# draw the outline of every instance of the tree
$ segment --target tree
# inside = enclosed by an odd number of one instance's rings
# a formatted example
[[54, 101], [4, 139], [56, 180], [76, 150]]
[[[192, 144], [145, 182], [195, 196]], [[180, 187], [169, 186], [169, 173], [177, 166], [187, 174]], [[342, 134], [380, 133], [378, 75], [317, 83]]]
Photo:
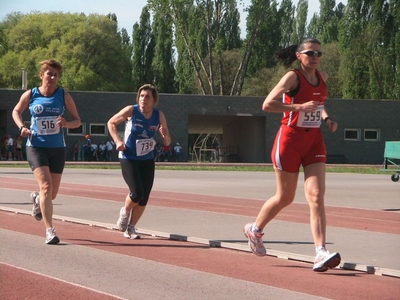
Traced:
[[344, 6], [341, 2], [335, 7], [335, 0], [320, 0], [320, 11], [319, 15], [315, 13], [307, 29], [308, 31], [308, 35], [318, 38], [323, 44], [327, 44], [333, 42], [338, 42], [338, 28], [340, 19], [343, 17], [344, 11]]
[[394, 99], [399, 97], [399, 88], [398, 60], [399, 48], [397, 43], [399, 30], [399, 4], [394, 0], [368, 0], [360, 1], [350, 0], [345, 11], [344, 17], [340, 23], [339, 38], [339, 43], [342, 53], [341, 57], [340, 78], [347, 78], [343, 82], [343, 96], [347, 98], [362, 99]]
[[329, 77], [326, 83], [328, 88], [328, 98], [342, 98], [342, 84], [339, 79], [340, 57], [338, 42], [333, 42], [328, 44], [322, 44], [322, 50], [324, 54], [321, 60], [320, 69], [325, 71], [328, 73]]
[[160, 92], [169, 93], [176, 93], [175, 76], [175, 63], [173, 45], [173, 41], [172, 22], [171, 18], [167, 15], [157, 13], [154, 15], [153, 30], [155, 38], [155, 56], [152, 65], [154, 76], [154, 83]]
[[285, 48], [291, 45], [292, 38], [293, 32], [293, 23], [295, 10], [295, 6], [293, 5], [292, 0], [282, 0], [279, 10], [278, 14], [278, 18], [280, 21], [281, 40], [280, 45], [281, 48]]
[[64, 72], [59, 84], [70, 90], [117, 91], [128, 91], [130, 81], [129, 74], [127, 74], [125, 66], [129, 64], [121, 46], [121, 40], [117, 30], [117, 23], [106, 16], [77, 14], [51, 13], [33, 13], [17, 17], [13, 16], [6, 18], [6, 24], [10, 24], [6, 36], [7, 51], [0, 59], [0, 85], [12, 88], [21, 88], [21, 68], [27, 69], [29, 87], [39, 84], [38, 71], [38, 63], [42, 60], [52, 58], [59, 60], [64, 65]]
[[293, 27], [292, 44], [298, 44], [303, 38], [307, 36], [306, 28], [308, 11], [308, 1], [306, 0], [299, 0], [296, 10], [296, 16], [294, 21], [293, 22]]
[[241, 95], [245, 78], [247, 73], [247, 69], [251, 58], [254, 45], [259, 33], [260, 24], [264, 16], [264, 12], [267, 10], [270, 5], [270, 0], [252, 0], [251, 4], [248, 9], [249, 13], [252, 12], [252, 18], [248, 17], [247, 22], [247, 35], [243, 51], [243, 57], [235, 77], [230, 94], [233, 95]]
[[154, 79], [154, 74], [152, 69], [152, 65], [155, 52], [155, 45], [154, 36], [151, 28], [150, 19], [150, 15], [149, 10], [146, 5], [142, 10], [140, 18], [140, 25], [137, 23], [134, 24], [133, 29], [133, 54], [132, 63], [133, 69], [132, 73], [134, 90], [138, 90], [141, 85], [148, 83], [153, 83]]
[[[276, 63], [273, 58], [275, 52], [278, 50], [280, 41], [282, 40], [281, 35], [281, 23], [280, 15], [277, 8], [277, 2], [273, 0], [264, 12], [264, 16], [258, 25], [258, 30], [257, 39], [255, 40], [251, 58], [249, 62], [248, 72], [248, 76], [252, 76], [257, 71], [262, 68], [274, 66]], [[259, 13], [250, 9], [248, 19], [253, 19], [253, 13]], [[249, 28], [252, 28], [253, 24], [249, 24]]]
[[[176, 43], [178, 52], [178, 66], [177, 68], [178, 74], [182, 69], [189, 73], [186, 68], [189, 62], [194, 73], [197, 84], [202, 94], [239, 94], [244, 80], [245, 71], [250, 56], [244, 55], [241, 61], [238, 65], [234, 82], [227, 85], [226, 81], [223, 58], [228, 56], [224, 55], [224, 51], [229, 51], [236, 45], [240, 44], [240, 32], [238, 27], [239, 21], [239, 15], [236, 8], [236, 0], [197, 0], [193, 1], [187, 0], [176, 1], [172, 0], [150, 0], [149, 3], [154, 11], [161, 10], [165, 14], [169, 14], [174, 22]], [[253, 46], [256, 31], [254, 31], [253, 37], [249, 41], [245, 49]], [[177, 77], [181, 85], [182, 76], [179, 73]], [[259, 14], [260, 19], [262, 15], [260, 11]], [[181, 63], [181, 59], [187, 60]], [[227, 86], [231, 87], [227, 90]]]

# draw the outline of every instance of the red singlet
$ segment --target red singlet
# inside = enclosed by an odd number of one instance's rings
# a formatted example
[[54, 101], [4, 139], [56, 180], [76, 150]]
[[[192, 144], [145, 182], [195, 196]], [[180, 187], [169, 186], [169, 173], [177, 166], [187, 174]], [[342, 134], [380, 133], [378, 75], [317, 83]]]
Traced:
[[284, 112], [280, 128], [276, 136], [275, 142], [271, 154], [271, 158], [274, 165], [277, 169], [289, 172], [298, 172], [301, 165], [306, 166], [313, 163], [322, 162], [326, 163], [326, 149], [320, 127], [322, 117], [322, 113], [327, 96], [327, 87], [319, 72], [315, 71], [319, 82], [317, 86], [311, 85], [300, 71], [296, 69], [294, 71], [297, 75], [299, 83], [296, 89], [290, 92], [284, 94], [283, 102], [286, 104], [301, 104], [312, 100], [321, 102], [319, 108], [314, 112]]

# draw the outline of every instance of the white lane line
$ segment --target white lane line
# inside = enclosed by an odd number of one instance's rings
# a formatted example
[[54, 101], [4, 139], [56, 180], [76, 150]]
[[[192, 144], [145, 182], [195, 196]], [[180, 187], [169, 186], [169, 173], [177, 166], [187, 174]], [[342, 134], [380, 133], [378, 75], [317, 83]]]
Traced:
[[129, 300], [125, 298], [124, 298], [104, 292], [100, 291], [78, 284], [61, 279], [51, 276], [36, 272], [31, 270], [16, 266], [8, 264], [9, 263], [0, 262], [0, 264], [4, 265], [23, 271], [31, 273], [37, 275], [41, 276], [58, 281], [63, 283], [81, 288], [100, 294], [108, 296], [113, 297], [120, 300]]

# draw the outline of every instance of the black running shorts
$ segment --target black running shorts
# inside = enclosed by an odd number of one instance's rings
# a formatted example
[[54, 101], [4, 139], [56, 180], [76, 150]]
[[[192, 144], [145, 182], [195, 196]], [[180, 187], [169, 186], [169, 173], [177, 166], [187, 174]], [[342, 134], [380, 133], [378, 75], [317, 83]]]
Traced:
[[66, 147], [58, 148], [50, 148], [32, 147], [30, 146], [26, 148], [27, 159], [32, 171], [39, 167], [45, 166], [49, 167], [51, 173], [62, 174], [65, 164], [66, 156]]

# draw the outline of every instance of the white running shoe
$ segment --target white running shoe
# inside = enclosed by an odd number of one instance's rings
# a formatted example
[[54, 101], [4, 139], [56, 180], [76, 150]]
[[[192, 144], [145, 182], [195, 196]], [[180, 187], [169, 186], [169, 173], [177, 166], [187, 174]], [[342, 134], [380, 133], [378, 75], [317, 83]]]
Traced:
[[134, 225], [128, 225], [128, 226], [125, 232], [124, 233], [124, 237], [131, 239], [140, 239], [140, 235], [136, 232], [136, 229]]
[[46, 229], [46, 244], [58, 244], [60, 241], [59, 237], [57, 236], [54, 228], [50, 228]]
[[263, 233], [259, 232], [253, 232], [252, 229], [253, 223], [249, 223], [244, 226], [243, 230], [244, 234], [249, 241], [248, 242], [249, 246], [253, 253], [257, 255], [258, 256], [265, 256], [266, 254], [266, 250], [263, 243], [262, 239]]
[[34, 216], [36, 220], [40, 221], [41, 219], [42, 221], [42, 215], [39, 203], [36, 202], [36, 198], [40, 195], [39, 194], [38, 192], [32, 192], [30, 196], [31, 197], [31, 201], [33, 204], [32, 212], [32, 216]]
[[130, 217], [130, 213], [126, 213], [125, 208], [126, 207], [122, 207], [120, 210], [120, 213], [119, 218], [117, 221], [117, 226], [120, 231], [126, 231]]
[[313, 271], [320, 272], [324, 272], [326, 271], [330, 268], [334, 268], [339, 265], [341, 261], [341, 257], [339, 253], [331, 253], [328, 251], [324, 249], [321, 250], [317, 252], [315, 259], [313, 269]]

